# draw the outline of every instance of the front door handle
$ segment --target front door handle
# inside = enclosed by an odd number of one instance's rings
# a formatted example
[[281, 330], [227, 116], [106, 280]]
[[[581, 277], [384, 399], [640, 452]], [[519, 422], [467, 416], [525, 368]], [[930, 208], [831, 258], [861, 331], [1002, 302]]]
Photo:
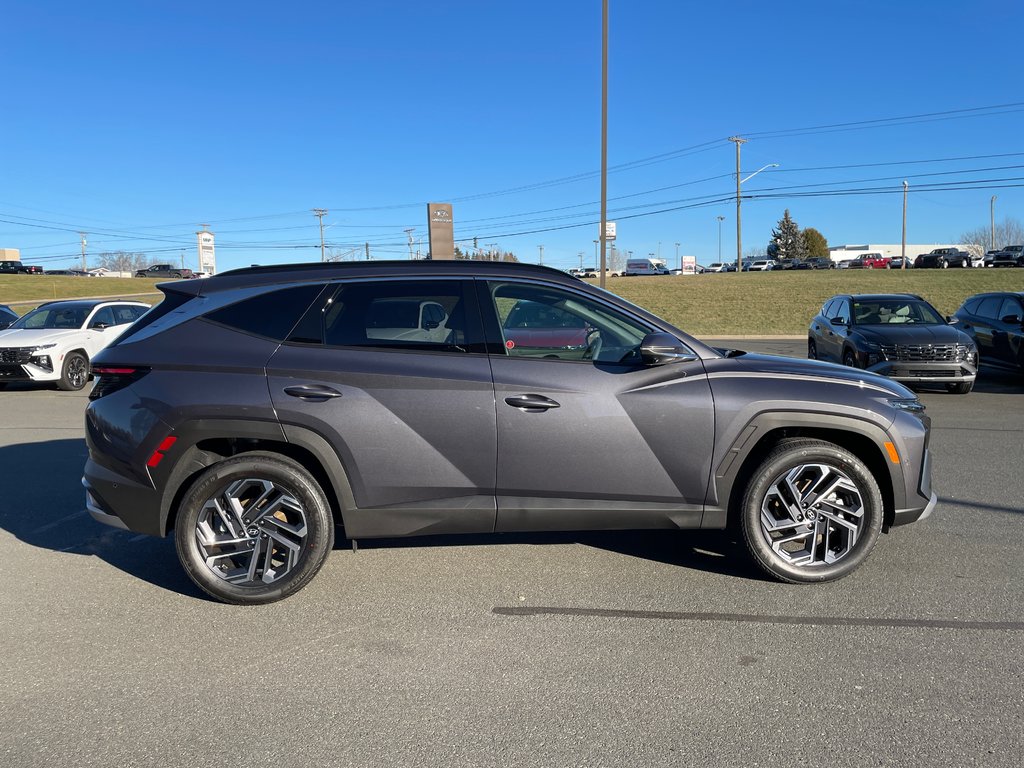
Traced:
[[526, 410], [546, 410], [560, 407], [559, 403], [551, 399], [541, 395], [533, 394], [524, 394], [505, 398], [505, 401], [508, 405]]
[[325, 385], [309, 384], [311, 385], [296, 385], [285, 387], [284, 391], [287, 395], [311, 402], [322, 402], [334, 398], [341, 397], [342, 393], [332, 388]]

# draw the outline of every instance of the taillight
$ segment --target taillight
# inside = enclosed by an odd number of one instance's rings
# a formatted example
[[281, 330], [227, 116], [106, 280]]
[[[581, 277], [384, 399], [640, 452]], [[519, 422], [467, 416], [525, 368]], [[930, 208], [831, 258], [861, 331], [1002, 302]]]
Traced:
[[140, 366], [122, 366], [95, 364], [91, 366], [91, 372], [94, 378], [94, 386], [88, 397], [92, 400], [98, 399], [124, 388], [143, 377], [151, 368]]

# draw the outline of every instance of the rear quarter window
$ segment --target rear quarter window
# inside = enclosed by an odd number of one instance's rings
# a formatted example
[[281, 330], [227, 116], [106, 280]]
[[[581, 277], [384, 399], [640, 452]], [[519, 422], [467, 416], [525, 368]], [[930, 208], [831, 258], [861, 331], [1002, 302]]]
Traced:
[[235, 303], [211, 312], [205, 316], [207, 320], [250, 334], [279, 341], [284, 341], [306, 311], [323, 290], [324, 284], [310, 284], [274, 290]]

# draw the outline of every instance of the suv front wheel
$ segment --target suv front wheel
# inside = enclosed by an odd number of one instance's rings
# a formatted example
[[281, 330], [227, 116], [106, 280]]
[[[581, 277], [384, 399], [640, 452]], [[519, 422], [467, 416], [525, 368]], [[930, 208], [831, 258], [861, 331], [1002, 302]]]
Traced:
[[742, 532], [749, 551], [759, 566], [777, 579], [792, 583], [811, 583], [835, 580], [853, 571], [867, 558], [881, 529], [883, 506], [878, 483], [862, 461], [846, 449], [828, 442], [808, 439], [797, 439], [781, 443], [770, 452], [754, 473], [744, 495], [741, 510]]
[[334, 528], [330, 507], [319, 484], [300, 464], [285, 457], [253, 453], [227, 459], [210, 467], [199, 477], [183, 499], [175, 525], [175, 541], [179, 559], [186, 572], [199, 588], [221, 601], [234, 604], [263, 604], [283, 599], [304, 587], [318, 572], [333, 546]]

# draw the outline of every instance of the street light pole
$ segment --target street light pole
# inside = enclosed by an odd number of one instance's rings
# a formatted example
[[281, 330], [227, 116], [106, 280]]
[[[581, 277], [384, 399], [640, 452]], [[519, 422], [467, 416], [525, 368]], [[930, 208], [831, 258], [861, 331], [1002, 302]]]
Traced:
[[675, 244], [676, 254], [677, 267], [681, 270], [682, 268], [681, 264], [681, 260], [679, 252], [680, 243], [676, 242]]
[[608, 0], [602, 0], [602, 94], [601, 117], [601, 186], [600, 217], [600, 261], [599, 286], [604, 289], [606, 285], [606, 252], [607, 198], [607, 149], [608, 75], [608, 42], [609, 8]]
[[998, 196], [992, 195], [990, 202], [990, 248], [994, 250], [996, 248], [995, 241], [994, 210], [994, 204]]
[[722, 223], [726, 217], [719, 215], [717, 217], [718, 225], [718, 261], [721, 265], [722, 253], [721, 255], [722, 237]]

